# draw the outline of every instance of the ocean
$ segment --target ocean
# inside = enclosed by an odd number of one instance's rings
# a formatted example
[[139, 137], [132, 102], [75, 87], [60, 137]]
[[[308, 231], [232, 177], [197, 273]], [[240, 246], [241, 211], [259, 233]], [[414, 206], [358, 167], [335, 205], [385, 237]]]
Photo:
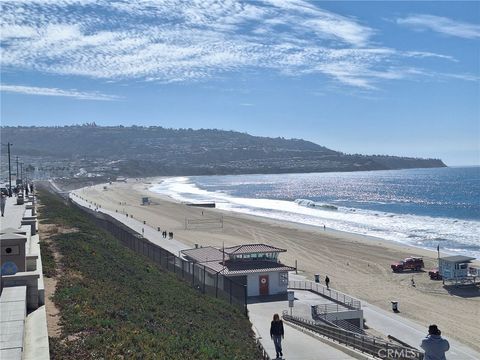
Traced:
[[442, 253], [459, 254], [480, 258], [480, 167], [451, 167], [447, 168], [335, 173], [323, 173], [211, 176], [174, 177], [164, 179], [151, 187], [151, 191], [170, 196], [178, 201], [215, 201], [217, 208], [225, 210], [296, 222], [377, 237], [423, 248], [436, 250], [439, 245]]

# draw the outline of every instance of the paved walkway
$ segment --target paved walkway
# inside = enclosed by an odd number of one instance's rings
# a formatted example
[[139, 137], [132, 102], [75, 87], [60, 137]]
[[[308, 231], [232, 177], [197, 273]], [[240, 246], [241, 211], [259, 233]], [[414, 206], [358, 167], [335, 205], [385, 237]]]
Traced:
[[[316, 360], [320, 359], [337, 360], [349, 360], [354, 358], [302, 332], [291, 327], [284, 323], [285, 337], [282, 343], [284, 358], [288, 360]], [[262, 302], [248, 305], [250, 320], [254, 326], [258, 334], [265, 349], [271, 358], [275, 359], [275, 350], [273, 342], [270, 338], [269, 332], [273, 314], [277, 313], [281, 315], [283, 310], [288, 309], [288, 301], [276, 301], [274, 302]], [[292, 314], [302, 316], [301, 312], [297, 314], [295, 308]]]
[[[386, 311], [368, 303], [362, 301], [362, 307], [364, 311], [364, 318], [366, 319], [368, 326], [387, 335], [391, 335], [399, 339], [416, 348], [420, 349], [420, 344], [422, 340], [428, 332], [427, 326], [422, 326], [410, 320], [403, 318], [401, 315]], [[450, 349], [446, 354], [448, 360], [476, 360], [480, 359], [480, 353], [452, 339], [448, 339], [450, 345]]]
[[4, 213], [4, 217], [0, 217], [1, 229], [8, 229], [6, 228], [18, 229], [20, 228], [22, 219], [25, 212], [25, 205], [16, 205], [17, 198], [14, 196], [6, 198], [6, 204]]
[[[140, 234], [151, 242], [180, 257], [180, 250], [190, 249], [191, 247], [184, 244], [174, 239], [162, 238], [162, 232], [155, 228], [153, 228], [134, 218], [128, 217], [125, 214], [100, 208], [97, 211], [111, 216], [129, 227]], [[74, 196], [71, 192], [70, 197], [73, 201], [86, 208], [95, 209], [94, 205], [82, 199], [78, 196]]]
[[[378, 331], [386, 336], [391, 335], [420, 350], [420, 343], [427, 333], [427, 326], [423, 326], [401, 316], [401, 313], [395, 313], [387, 311], [361, 300], [362, 308], [364, 312], [364, 317], [368, 326]], [[450, 344], [450, 349], [446, 356], [450, 360], [476, 360], [480, 359], [480, 354], [476, 351], [452, 339], [448, 339]], [[322, 297], [312, 293], [305, 298], [305, 302], [317, 301], [314, 299], [318, 296], [321, 300]], [[296, 275], [292, 273], [289, 278], [297, 280], [305, 280], [305, 277], [301, 275]], [[295, 290], [295, 297], [304, 296], [297, 290]]]

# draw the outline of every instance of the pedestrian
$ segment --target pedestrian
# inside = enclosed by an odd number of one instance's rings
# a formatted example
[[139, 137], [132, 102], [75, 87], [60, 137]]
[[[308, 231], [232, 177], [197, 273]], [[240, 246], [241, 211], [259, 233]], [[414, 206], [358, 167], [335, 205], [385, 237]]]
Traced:
[[324, 224], [323, 226], [324, 232], [326, 230], [326, 226]]
[[6, 193], [5, 195], [2, 191], [1, 196], [0, 203], [1, 213], [1, 217], [4, 217], [4, 214], [6, 202]]
[[270, 336], [274, 343], [276, 354], [276, 358], [279, 359], [284, 356], [283, 355], [281, 343], [281, 342], [284, 337], [284, 330], [283, 323], [280, 319], [278, 314], [274, 314], [270, 329]]
[[441, 332], [436, 325], [430, 325], [428, 330], [428, 334], [426, 338], [422, 340], [421, 347], [425, 352], [424, 360], [446, 360], [445, 353], [450, 349], [449, 342], [441, 337]]
[[411, 281], [411, 285], [412, 287], [416, 287], [415, 280], [414, 281], [414, 276], [412, 275]]
[[30, 185], [30, 191], [33, 195], [34, 191], [34, 187], [32, 182]]
[[329, 288], [329, 286], [330, 280], [328, 276], [326, 276], [325, 281], [325, 283], [327, 287], [328, 290]]

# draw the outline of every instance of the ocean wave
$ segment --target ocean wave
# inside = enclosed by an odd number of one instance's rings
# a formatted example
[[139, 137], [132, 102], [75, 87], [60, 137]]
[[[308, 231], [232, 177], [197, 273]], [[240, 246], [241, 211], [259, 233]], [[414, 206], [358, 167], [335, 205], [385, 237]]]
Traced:
[[303, 206], [313, 208], [318, 208], [330, 210], [338, 210], [338, 207], [334, 205], [316, 202], [306, 199], [296, 199], [294, 202], [301, 206]]
[[[406, 214], [401, 214], [346, 207], [338, 207], [330, 204], [318, 203], [308, 199], [298, 199], [294, 201], [269, 199], [236, 197], [222, 191], [209, 191], [199, 188], [189, 177], [167, 178], [150, 188], [151, 191], [167, 195], [179, 201], [215, 201], [219, 209], [243, 213], [316, 226], [326, 226], [337, 230], [379, 237], [389, 240], [434, 250], [439, 243], [441, 249], [454, 253], [459, 253], [480, 258], [480, 244], [477, 237], [480, 232], [480, 221], [470, 220], [463, 220]], [[333, 211], [329, 206], [334, 206], [337, 211]]]

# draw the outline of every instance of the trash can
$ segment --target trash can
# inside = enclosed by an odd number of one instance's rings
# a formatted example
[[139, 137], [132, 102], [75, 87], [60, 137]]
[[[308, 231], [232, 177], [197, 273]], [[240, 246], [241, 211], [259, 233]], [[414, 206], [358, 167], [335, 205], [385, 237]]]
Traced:
[[320, 281], [320, 275], [319, 274], [315, 274], [314, 276], [316, 284], [317, 283], [321, 282]]
[[394, 312], [398, 312], [398, 301], [391, 301], [392, 307], [392, 311]]

